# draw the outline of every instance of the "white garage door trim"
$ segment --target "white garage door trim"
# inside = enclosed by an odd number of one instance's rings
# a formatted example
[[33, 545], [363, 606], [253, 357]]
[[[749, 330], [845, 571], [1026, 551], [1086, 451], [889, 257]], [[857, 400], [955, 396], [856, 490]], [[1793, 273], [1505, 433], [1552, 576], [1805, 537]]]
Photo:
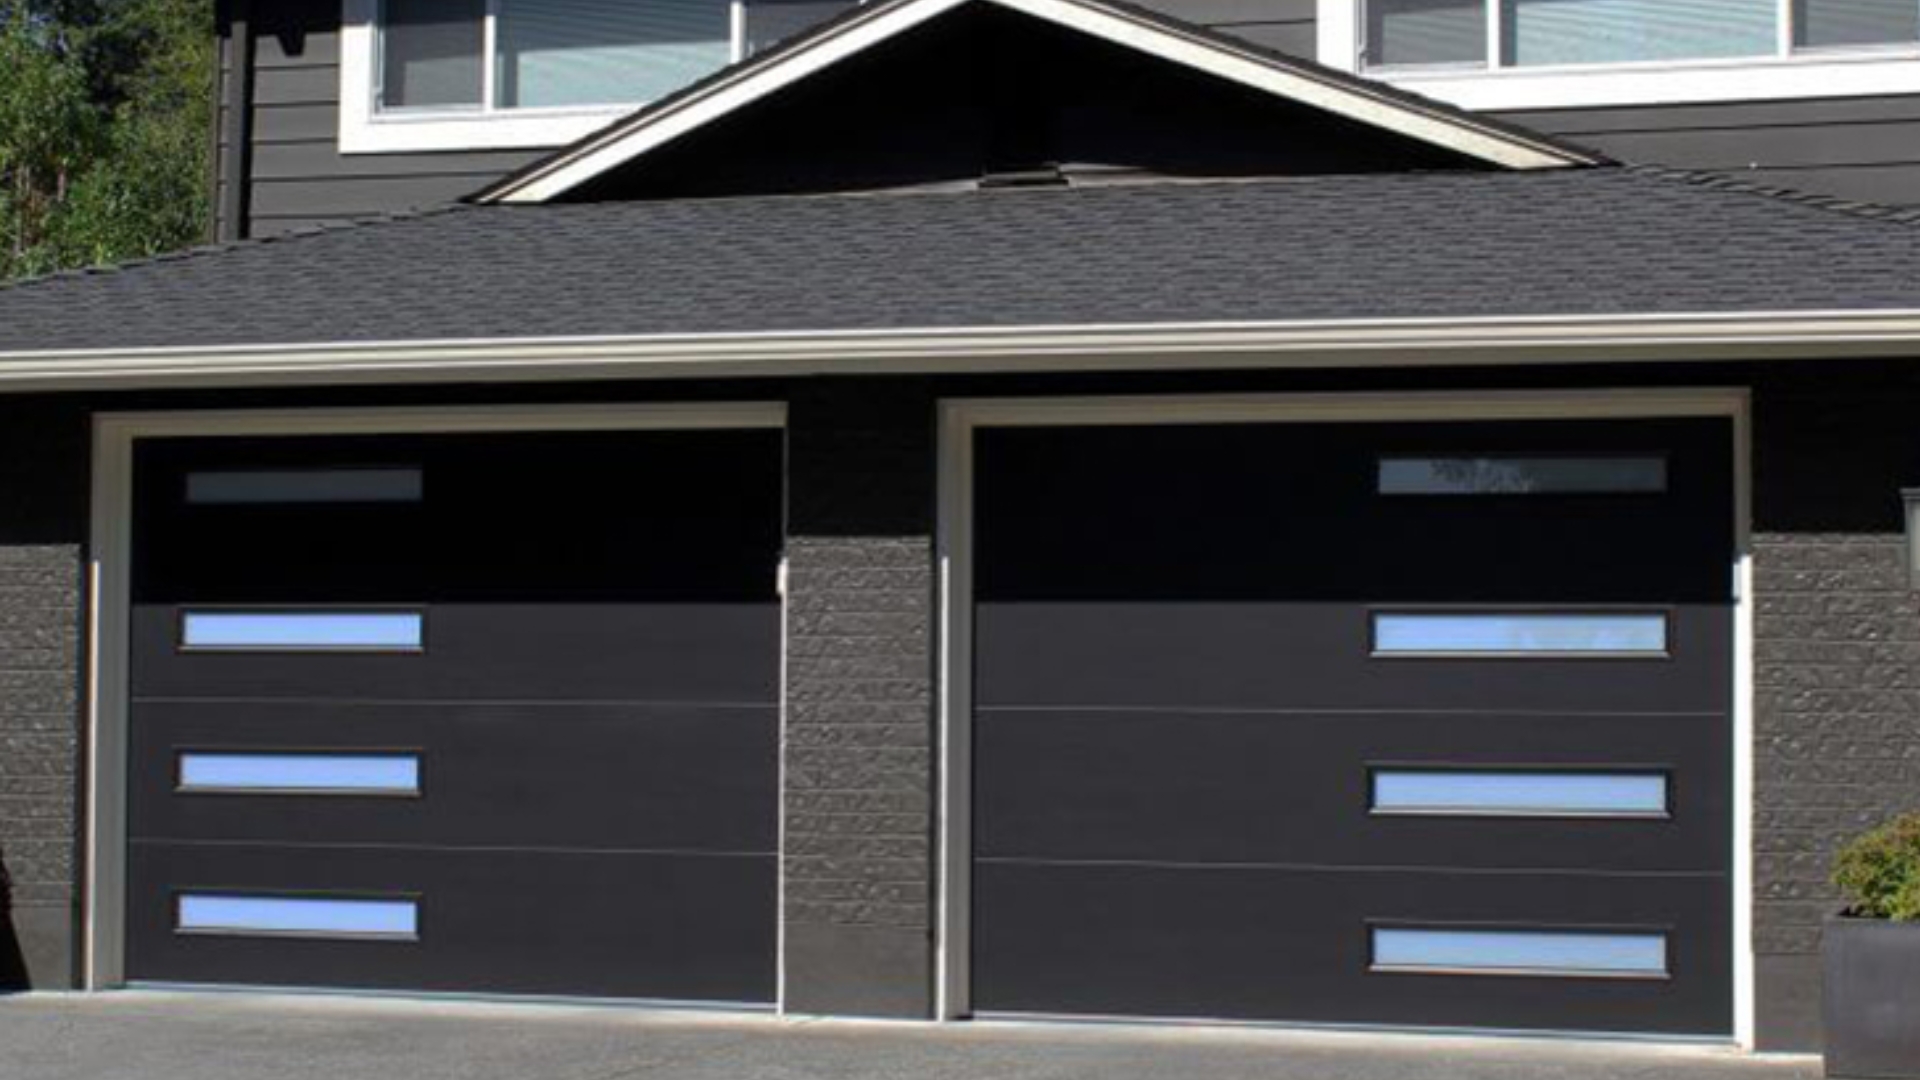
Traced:
[[[134, 447], [138, 440], [206, 436], [279, 436], [665, 430], [728, 430], [784, 427], [787, 412], [783, 403], [745, 402], [704, 404], [578, 405], [430, 408], [309, 409], [103, 413], [94, 419], [92, 493], [88, 563], [88, 698], [87, 817], [84, 872], [83, 985], [88, 990], [110, 989], [124, 984], [127, 828], [129, 635]], [[775, 986], [784, 986], [783, 970]]]
[[1732, 914], [1734, 1041], [1751, 1050], [1754, 1036], [1753, 877], [1753, 629], [1749, 394], [1740, 388], [1664, 390], [984, 399], [953, 399], [941, 403], [937, 545], [940, 585], [938, 834], [940, 870], [937, 904], [936, 1015], [953, 1020], [971, 1015], [971, 841], [973, 435], [978, 428], [1178, 424], [1412, 422], [1723, 417], [1732, 420], [1735, 464], [1735, 564], [1729, 568], [1735, 590], [1734, 723], [1734, 910]]

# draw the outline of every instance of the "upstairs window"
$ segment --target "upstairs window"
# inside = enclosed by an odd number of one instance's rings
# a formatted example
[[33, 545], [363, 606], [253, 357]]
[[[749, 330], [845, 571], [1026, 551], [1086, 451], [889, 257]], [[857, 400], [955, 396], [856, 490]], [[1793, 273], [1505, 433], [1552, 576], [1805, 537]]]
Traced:
[[725, 66], [735, 55], [735, 21], [732, 0], [381, 0], [378, 11], [375, 110], [381, 114], [432, 113], [484, 114], [520, 110], [552, 110], [639, 105], [660, 98]]
[[1523, 69], [1592, 65], [1791, 58], [1796, 53], [1835, 49], [1884, 48], [1920, 45], [1920, 0], [1363, 0], [1360, 51], [1364, 66], [1375, 69]]
[[1799, 0], [1794, 9], [1794, 45], [1805, 50], [1910, 44], [1920, 40], [1920, 0]]

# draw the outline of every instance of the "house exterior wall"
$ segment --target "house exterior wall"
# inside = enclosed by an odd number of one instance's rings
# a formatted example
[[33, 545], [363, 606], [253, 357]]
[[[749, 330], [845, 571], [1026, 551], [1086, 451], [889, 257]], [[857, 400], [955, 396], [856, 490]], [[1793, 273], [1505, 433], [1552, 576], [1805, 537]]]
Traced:
[[0, 988], [68, 988], [74, 981], [76, 957], [81, 716], [82, 562], [86, 507], [87, 427], [83, 413], [54, 403], [20, 400], [0, 403]]
[[[544, 155], [540, 150], [359, 154], [339, 153], [340, 0], [288, 0], [258, 5], [253, 14], [252, 103], [245, 125], [219, 124], [222, 133], [243, 132], [247, 157], [236, 174], [246, 176], [242, 197], [221, 199], [223, 236], [260, 236], [451, 202]], [[1920, 205], [1920, 96], [1505, 112], [1502, 118], [1577, 142], [1629, 162], [1734, 171], [1763, 182], [1867, 201]], [[1146, 0], [1144, 6], [1226, 32], [1279, 52], [1313, 58], [1316, 38], [1315, 0]], [[746, 34], [751, 48], [762, 50], [845, 9], [845, 0], [750, 0]], [[221, 102], [227, 102], [235, 52], [230, 38], [224, 42]], [[230, 134], [220, 142], [221, 176], [230, 175]]]
[[[783, 912], [787, 1007], [794, 1012], [932, 1016], [935, 795], [935, 403], [943, 397], [1048, 394], [1383, 391], [1622, 386], [1617, 370], [1488, 371], [804, 380], [793, 384], [665, 383], [636, 388], [469, 389], [456, 400], [499, 402], [732, 397], [789, 401], [788, 629]], [[1752, 386], [1755, 625], [1754, 935], [1760, 1046], [1805, 1050], [1818, 1046], [1819, 920], [1838, 902], [1826, 879], [1832, 853], [1846, 837], [1920, 802], [1920, 597], [1906, 583], [1899, 489], [1920, 484], [1920, 443], [1910, 431], [1920, 380], [1901, 363], [1847, 362], [1756, 367], [1635, 368], [1628, 386]], [[0, 857], [11, 880], [11, 909], [0, 929], [0, 978], [13, 985], [70, 986], [77, 962], [76, 863], [81, 837], [83, 566], [88, 490], [86, 405], [66, 398], [0, 399]], [[95, 399], [101, 408], [281, 406], [322, 401], [317, 394]], [[383, 393], [328, 392], [327, 405], [451, 403], [452, 395], [421, 388]]]
[[1589, 147], [1622, 161], [1728, 172], [1755, 182], [1893, 206], [1920, 204], [1920, 96], [1890, 96], [1639, 107], [1506, 112], [1501, 118]]
[[927, 1018], [932, 1011], [934, 728], [933, 610], [934, 401], [924, 381], [827, 380], [798, 390], [789, 412], [788, 620], [782, 912], [786, 945], [785, 1007], [791, 1012]]
[[1756, 665], [1755, 945], [1761, 983], [1760, 1026], [1765, 1046], [1800, 1048], [1815, 1045], [1818, 1035], [1820, 923], [1839, 903], [1827, 879], [1834, 850], [1848, 838], [1898, 812], [1920, 810], [1920, 598], [1907, 579], [1900, 490], [1920, 483], [1920, 448], [1909, 419], [1920, 398], [1910, 377], [1891, 376], [1871, 384], [1801, 375], [1776, 379], [1755, 397], [1754, 546]]

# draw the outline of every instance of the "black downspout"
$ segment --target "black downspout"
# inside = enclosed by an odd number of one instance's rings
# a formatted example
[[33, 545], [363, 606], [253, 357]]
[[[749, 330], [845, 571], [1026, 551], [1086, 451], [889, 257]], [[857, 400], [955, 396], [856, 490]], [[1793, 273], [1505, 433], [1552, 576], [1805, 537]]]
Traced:
[[224, 93], [221, 141], [223, 149], [218, 150], [217, 240], [225, 243], [244, 239], [252, 233], [248, 222], [254, 66], [254, 51], [251, 24], [251, 0], [228, 0], [227, 65], [223, 81]]

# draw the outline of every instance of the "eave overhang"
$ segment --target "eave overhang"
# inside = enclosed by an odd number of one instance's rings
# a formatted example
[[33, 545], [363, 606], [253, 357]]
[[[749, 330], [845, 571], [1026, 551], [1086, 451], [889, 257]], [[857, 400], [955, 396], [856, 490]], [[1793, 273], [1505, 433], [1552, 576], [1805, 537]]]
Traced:
[[0, 353], [0, 393], [61, 391], [424, 383], [876, 374], [1399, 367], [1624, 363], [1920, 356], [1920, 310], [1552, 316], [1342, 321], [949, 328], [841, 332], [668, 335], [597, 338], [505, 339], [22, 352]]

